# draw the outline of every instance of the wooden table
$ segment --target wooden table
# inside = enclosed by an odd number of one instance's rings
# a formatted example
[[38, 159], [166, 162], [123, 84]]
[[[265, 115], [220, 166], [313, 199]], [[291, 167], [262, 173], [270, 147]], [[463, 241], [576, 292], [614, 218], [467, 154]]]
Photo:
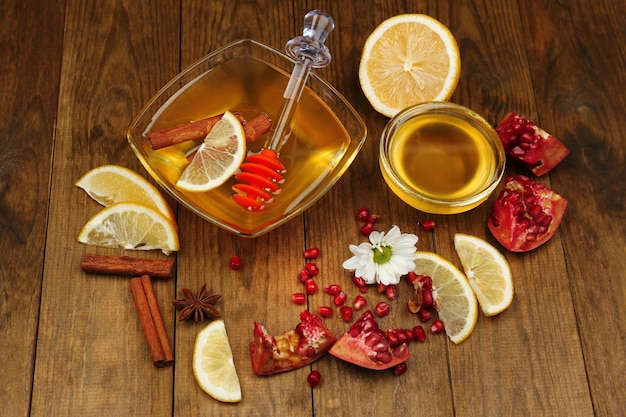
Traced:
[[[626, 39], [621, 2], [481, 1], [360, 2], [139, 0], [86, 2], [76, 1], [5, 0], [0, 7], [1, 70], [0, 123], [0, 403], [5, 416], [163, 416], [167, 415], [400, 416], [622, 416], [626, 409], [626, 272], [624, 186], [624, 155]], [[405, 12], [430, 14], [448, 26], [459, 42], [463, 64], [460, 82], [451, 101], [471, 107], [495, 125], [510, 109], [526, 115], [560, 138], [572, 152], [551, 174], [539, 179], [570, 200], [561, 228], [549, 243], [527, 254], [505, 253], [513, 271], [516, 294], [511, 308], [495, 318], [480, 317], [471, 337], [457, 346], [442, 336], [429, 336], [424, 344], [411, 343], [408, 373], [400, 377], [361, 369], [327, 356], [311, 367], [322, 371], [323, 383], [313, 391], [305, 382], [310, 367], [269, 377], [253, 376], [247, 352], [255, 319], [275, 333], [294, 328], [300, 308], [289, 301], [290, 294], [302, 289], [296, 275], [303, 265], [302, 250], [312, 245], [321, 248], [319, 287], [338, 282], [354, 297], [357, 292], [341, 263], [350, 256], [347, 245], [361, 241], [353, 212], [363, 204], [383, 216], [377, 226], [383, 231], [394, 224], [421, 237], [417, 248], [436, 252], [458, 264], [452, 241], [455, 232], [470, 233], [496, 243], [485, 227], [491, 202], [462, 215], [428, 216], [412, 209], [387, 190], [377, 164], [377, 140], [388, 119], [373, 110], [362, 93], [357, 76], [360, 52], [367, 37], [384, 18]], [[151, 364], [126, 278], [88, 275], [79, 269], [84, 253], [135, 254], [85, 246], [75, 242], [82, 225], [101, 208], [73, 184], [85, 171], [103, 164], [124, 165], [148, 177], [125, 140], [126, 129], [146, 101], [175, 74], [208, 52], [238, 38], [252, 37], [279, 49], [301, 29], [303, 15], [312, 8], [326, 9], [336, 20], [336, 29], [328, 41], [334, 64], [320, 72], [352, 103], [368, 125], [369, 137], [355, 162], [332, 190], [308, 211], [273, 232], [256, 239], [239, 238], [204, 221], [169, 199], [177, 214], [181, 242], [176, 279], [154, 282], [176, 357], [176, 366], [158, 370]], [[176, 322], [171, 302], [184, 287], [196, 290], [203, 284], [224, 295], [221, 304], [243, 390], [243, 401], [237, 405], [217, 403], [198, 388], [190, 367], [194, 339], [204, 323]], [[418, 321], [402, 307], [410, 293], [404, 286], [390, 316], [380, 320], [382, 326], [414, 326]], [[416, 222], [429, 216], [438, 223], [434, 234], [420, 231]], [[347, 327], [337, 316], [325, 322], [338, 335]], [[244, 268], [234, 272], [227, 264], [235, 253], [243, 257]], [[328, 301], [320, 293], [310, 298], [311, 310]], [[164, 259], [159, 251], [136, 255]], [[382, 297], [370, 288], [370, 303]], [[510, 165], [509, 173], [523, 173], [524, 169]]]

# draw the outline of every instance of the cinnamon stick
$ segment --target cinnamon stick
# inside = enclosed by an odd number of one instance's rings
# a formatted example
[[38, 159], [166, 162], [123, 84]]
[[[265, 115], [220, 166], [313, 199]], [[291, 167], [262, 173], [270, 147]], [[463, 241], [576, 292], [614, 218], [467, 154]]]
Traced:
[[94, 254], [85, 254], [82, 261], [81, 266], [82, 270], [90, 273], [135, 276], [148, 275], [154, 278], [173, 278], [175, 273], [175, 260], [172, 259], [158, 260], [135, 258], [127, 256], [110, 256]]
[[[181, 125], [147, 133], [147, 138], [153, 150], [156, 150], [191, 140], [204, 139], [217, 122], [221, 119], [222, 115], [215, 116]], [[271, 124], [269, 117], [264, 112], [246, 123], [244, 117], [239, 113], [234, 113], [243, 124], [247, 142], [253, 141], [259, 138], [269, 131]]]
[[[145, 275], [141, 277], [134, 277], [129, 280], [132, 294], [142, 328], [154, 366], [159, 368], [164, 367], [171, 366], [174, 361], [172, 350], [168, 341], [162, 318], [158, 307], [149, 276]], [[157, 308], [151, 307], [151, 303]], [[165, 342], [161, 341], [165, 338]]]

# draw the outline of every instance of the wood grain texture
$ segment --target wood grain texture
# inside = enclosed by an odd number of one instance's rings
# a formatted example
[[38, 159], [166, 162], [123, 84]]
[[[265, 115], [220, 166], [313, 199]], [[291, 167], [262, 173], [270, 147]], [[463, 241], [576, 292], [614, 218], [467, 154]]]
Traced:
[[[426, 415], [431, 416], [620, 416], [626, 408], [626, 321], [624, 159], [626, 36], [621, 1], [582, 2], [467, 0], [397, 2], [389, 0], [321, 2], [266, 0], [230, 2], [193, 0], [66, 2], [61, 6], [39, 0], [7, 1], [0, 6], [0, 81], [5, 87], [0, 98], [0, 321], [3, 413], [13, 416], [268, 416]], [[410, 345], [409, 371], [401, 376], [361, 369], [328, 356], [308, 367], [267, 377], [253, 376], [248, 354], [254, 320], [262, 323], [275, 335], [295, 327], [302, 307], [290, 303], [290, 295], [303, 289], [296, 276], [304, 264], [303, 248], [320, 247], [318, 293], [309, 299], [308, 309], [333, 303], [320, 288], [340, 283], [351, 302], [359, 292], [340, 264], [351, 255], [347, 245], [363, 241], [354, 212], [362, 205], [382, 215], [376, 229], [387, 230], [394, 225], [419, 236], [418, 249], [436, 252], [461, 266], [452, 245], [455, 232], [474, 234], [497, 245], [485, 226], [494, 197], [471, 212], [452, 216], [427, 215], [408, 207], [387, 188], [378, 168], [379, 137], [388, 119], [374, 111], [359, 88], [358, 67], [364, 41], [381, 21], [399, 13], [427, 13], [449, 26], [461, 49], [462, 73], [452, 101], [474, 109], [494, 125], [510, 110], [524, 114], [558, 137], [572, 152], [551, 174], [537, 179], [568, 199], [569, 207], [561, 227], [550, 242], [527, 254], [506, 253], [516, 284], [512, 307], [496, 317], [479, 316], [473, 335], [457, 346], [441, 335]], [[83, 173], [102, 164], [120, 164], [148, 176], [124, 139], [127, 127], [143, 106], [168, 80], [208, 52], [241, 38], [253, 38], [280, 50], [287, 40], [301, 32], [303, 15], [312, 8], [326, 9], [337, 25], [327, 42], [334, 61], [319, 72], [349, 100], [368, 126], [368, 139], [349, 170], [325, 196], [299, 217], [255, 240], [239, 238], [199, 218], [166, 196], [176, 212], [181, 243], [174, 280], [154, 280], [155, 291], [175, 353], [175, 366], [159, 370], [152, 366], [126, 277], [88, 276], [79, 268], [85, 252], [164, 259], [161, 253], [85, 247], [75, 241], [79, 230], [101, 207], [73, 184]], [[206, 323], [176, 322], [172, 302], [186, 287], [195, 292], [206, 282], [209, 292], [224, 294], [217, 306], [223, 314], [243, 392], [240, 404], [221, 404], [205, 394], [196, 384], [191, 366], [195, 335]], [[403, 281], [389, 316], [379, 320], [382, 328], [412, 327], [421, 323], [404, 308], [412, 289]], [[338, 336], [348, 327], [337, 314], [324, 322]], [[322, 372], [322, 385], [311, 390], [305, 379], [312, 368]], [[418, 228], [419, 220], [434, 218], [438, 227], [430, 234]], [[232, 255], [242, 256], [243, 268], [235, 272], [227, 265]], [[371, 306], [386, 298], [371, 287], [366, 296]], [[510, 163], [506, 173], [526, 173], [523, 168]]]

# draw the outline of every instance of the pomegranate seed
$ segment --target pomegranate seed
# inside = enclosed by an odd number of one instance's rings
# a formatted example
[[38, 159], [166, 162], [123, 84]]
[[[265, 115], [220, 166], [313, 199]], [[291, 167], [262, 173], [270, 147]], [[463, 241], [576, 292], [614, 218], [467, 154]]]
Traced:
[[340, 315], [345, 322], [349, 322], [352, 320], [353, 314], [353, 309], [349, 306], [342, 306], [340, 309]]
[[396, 332], [397, 337], [399, 345], [400, 344], [405, 343], [408, 341], [405, 332], [404, 333], [403, 329], [397, 329]]
[[340, 285], [334, 284], [331, 285], [323, 289], [323, 292], [327, 294], [335, 296], [341, 292], [341, 288]]
[[312, 370], [307, 377], [307, 381], [309, 385], [313, 388], [317, 387], [320, 384], [321, 380], [321, 373], [317, 370]]
[[396, 298], [398, 295], [398, 289], [396, 285], [388, 285], [385, 289], [385, 295], [386, 295], [388, 299], [392, 300]]
[[360, 277], [354, 276], [353, 276], [352, 280], [359, 288], [364, 287], [368, 286], [367, 285], [364, 279]]
[[407, 366], [405, 362], [404, 362], [395, 366], [392, 371], [395, 376], [399, 376], [403, 374], [408, 370]]
[[320, 316], [325, 318], [329, 318], [332, 317], [333, 311], [332, 307], [328, 306], [320, 306], [317, 311]]
[[439, 319], [435, 319], [437, 320], [434, 320], [430, 328], [430, 332], [434, 334], [441, 333], [445, 330], [444, 323]]
[[419, 325], [412, 329], [412, 334], [413, 332], [414, 339], [420, 342], [424, 342], [426, 339], [426, 333], [423, 327]]
[[308, 271], [307, 269], [304, 269], [300, 271], [298, 278], [300, 282], [304, 284], [307, 280], [311, 278], [311, 276]]
[[360, 230], [361, 234], [367, 237], [370, 235], [374, 228], [373, 223], [368, 222], [363, 225]]
[[364, 207], [361, 207], [357, 210], [356, 215], [357, 219], [362, 222], [367, 222], [370, 216], [370, 212], [368, 208]]
[[428, 310], [424, 308], [420, 308], [420, 309], [417, 313], [420, 320], [420, 321], [425, 322], [429, 321], [432, 317], [432, 313]]
[[369, 216], [367, 220], [368, 223], [373, 223], [377, 221], [381, 218], [381, 215], [377, 214], [373, 214]]
[[432, 278], [429, 276], [424, 275], [420, 275], [420, 282], [422, 283], [422, 287], [425, 289], [432, 291], [433, 288], [432, 283]]
[[412, 299], [407, 302], [407, 308], [411, 313], [416, 314], [417, 314], [421, 307], [421, 306], [417, 300]]
[[382, 317], [387, 316], [390, 312], [390, 308], [389, 304], [383, 301], [380, 301], [375, 307], [375, 312], [378, 317]]
[[414, 272], [412, 271], [407, 274], [407, 278], [410, 284], [413, 285], [418, 281], [418, 275]]
[[432, 291], [425, 288], [422, 292], [422, 305], [428, 307], [432, 307], [434, 302], [433, 298]]
[[305, 282], [305, 286], [307, 294], [311, 295], [317, 292], [317, 285], [313, 279], [311, 278], [310, 278]]
[[388, 330], [385, 334], [385, 336], [389, 344], [392, 348], [399, 346], [400, 344], [397, 333], [393, 330]]
[[291, 301], [295, 304], [302, 305], [306, 303], [306, 294], [304, 293], [295, 293], [291, 295]]
[[433, 231], [436, 226], [435, 222], [431, 219], [427, 219], [420, 222], [420, 225], [423, 230], [428, 232], [429, 231]]
[[376, 289], [377, 287], [377, 292], [382, 294], [383, 293], [385, 292], [386, 288], [386, 286], [385, 285], [381, 283], [377, 283]]
[[303, 253], [303, 257], [306, 259], [316, 259], [319, 257], [320, 253], [320, 251], [318, 247], [307, 248]]
[[319, 274], [319, 270], [316, 264], [312, 262], [308, 262], [310, 263], [306, 263], [305, 268], [308, 272], [311, 277], [315, 276]]
[[333, 302], [335, 306], [340, 306], [344, 304], [347, 298], [347, 296], [344, 291], [340, 291], [339, 293], [334, 296]]
[[367, 299], [364, 297], [360, 295], [357, 295], [355, 298], [353, 305], [355, 310], [360, 310], [366, 306], [367, 304]]
[[411, 342], [414, 338], [414, 335], [412, 330], [408, 329], [403, 329], [403, 331], [405, 335], [407, 343]]
[[229, 265], [232, 270], [237, 270], [241, 269], [242, 265], [242, 261], [240, 256], [235, 255], [230, 258]]

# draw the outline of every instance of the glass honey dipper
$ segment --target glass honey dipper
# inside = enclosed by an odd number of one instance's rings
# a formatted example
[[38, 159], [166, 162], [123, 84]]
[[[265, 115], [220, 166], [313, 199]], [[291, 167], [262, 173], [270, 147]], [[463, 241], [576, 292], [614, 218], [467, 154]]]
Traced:
[[310, 72], [311, 68], [321, 68], [327, 66], [331, 60], [330, 52], [324, 43], [334, 28], [334, 21], [330, 15], [319, 10], [312, 10], [305, 15], [303, 34], [292, 39], [287, 42], [285, 48], [287, 54], [296, 61], [295, 65], [283, 94], [283, 98], [273, 132], [260, 153], [249, 154], [240, 168], [241, 172], [234, 176], [238, 182], [232, 187], [234, 192], [232, 198], [247, 211], [254, 212], [265, 211], [267, 203], [271, 203], [275, 195], [281, 192], [280, 185], [284, 183], [285, 166], [279, 161], [279, 151], [288, 140], [291, 133], [290, 124]]

